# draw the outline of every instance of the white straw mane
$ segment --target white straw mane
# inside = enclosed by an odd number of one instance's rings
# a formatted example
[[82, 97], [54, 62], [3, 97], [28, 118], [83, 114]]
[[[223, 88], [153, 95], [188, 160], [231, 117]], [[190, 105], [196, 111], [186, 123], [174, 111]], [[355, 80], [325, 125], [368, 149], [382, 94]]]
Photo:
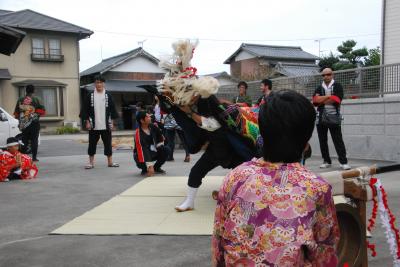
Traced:
[[164, 78], [159, 81], [159, 89], [163, 92], [167, 92], [171, 93], [174, 99], [174, 103], [180, 105], [187, 105], [195, 95], [199, 95], [203, 98], [206, 98], [218, 92], [219, 83], [214, 77], [205, 76], [197, 78], [196, 73], [197, 70], [191, 66], [191, 60], [195, 49], [198, 44], [198, 40], [192, 43], [190, 40], [180, 40], [172, 44], [174, 52], [169, 58], [160, 61], [159, 66], [167, 72]]

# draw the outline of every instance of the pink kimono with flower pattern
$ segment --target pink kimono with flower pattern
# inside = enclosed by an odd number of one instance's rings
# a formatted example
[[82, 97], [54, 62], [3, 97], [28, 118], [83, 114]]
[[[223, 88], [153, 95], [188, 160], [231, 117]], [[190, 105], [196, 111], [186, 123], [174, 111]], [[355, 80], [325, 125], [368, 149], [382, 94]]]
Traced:
[[219, 193], [217, 207], [215, 213], [214, 231], [212, 241], [212, 260], [213, 266], [277, 266], [281, 267], [290, 266], [319, 266], [324, 267], [337, 266], [338, 262], [336, 250], [339, 239], [339, 229], [330, 185], [323, 179], [297, 163], [287, 164], [276, 164], [268, 163], [260, 159], [254, 159], [237, 167], [226, 176]]

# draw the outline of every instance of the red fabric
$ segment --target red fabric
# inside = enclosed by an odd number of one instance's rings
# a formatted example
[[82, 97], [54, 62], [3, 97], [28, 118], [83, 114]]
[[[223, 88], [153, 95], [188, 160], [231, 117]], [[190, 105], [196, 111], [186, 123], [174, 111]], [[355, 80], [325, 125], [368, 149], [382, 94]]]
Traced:
[[[15, 165], [16, 163], [16, 156], [17, 154], [12, 154], [7, 151], [4, 151], [0, 156], [0, 181], [3, 181], [9, 176], [10, 172]], [[27, 155], [19, 152], [17, 153], [22, 155], [21, 156], [21, 179], [32, 179], [36, 177], [38, 172], [38, 170], [37, 166], [33, 163], [31, 158]]]
[[34, 111], [40, 115], [40, 116], [44, 116], [45, 114], [45, 110], [41, 109], [37, 109]]
[[314, 106], [318, 106], [320, 104], [316, 103], [316, 100], [317, 96], [313, 96], [312, 101], [312, 102]]
[[340, 98], [334, 95], [332, 95], [331, 94], [330, 99], [338, 104], [342, 103], [341, 102]]
[[140, 133], [139, 135], [140, 130], [139, 127], [136, 131], [135, 136], [135, 145], [138, 157], [138, 161], [141, 163], [143, 163], [145, 162], [144, 158], [142, 144], [141, 146], [140, 139]]
[[37, 167], [32, 161], [32, 160], [28, 155], [24, 154], [21, 153], [21, 168], [22, 170], [21, 175], [21, 179], [32, 179], [36, 177], [38, 172], [38, 168]]

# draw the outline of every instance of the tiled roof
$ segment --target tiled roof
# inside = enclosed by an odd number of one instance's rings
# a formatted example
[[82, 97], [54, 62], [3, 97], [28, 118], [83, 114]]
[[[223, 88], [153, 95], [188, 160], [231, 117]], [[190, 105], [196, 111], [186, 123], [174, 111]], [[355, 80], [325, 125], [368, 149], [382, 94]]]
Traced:
[[50, 31], [74, 33], [79, 35], [79, 39], [83, 39], [93, 34], [93, 32], [85, 28], [51, 17], [37, 12], [29, 9], [13, 12], [9, 12], [2, 10], [0, 12], [0, 23], [4, 24], [4, 25], [21, 29], [29, 29]]
[[251, 44], [243, 43], [238, 50], [233, 53], [227, 60], [225, 60], [224, 64], [230, 64], [233, 59], [242, 51], [245, 51], [251, 54], [255, 57], [260, 57], [274, 59], [301, 60], [317, 60], [318, 57], [307, 52], [303, 51], [301, 47], [293, 46], [277, 46], [267, 45]]
[[159, 60], [155, 57], [150, 54], [151, 53], [146, 52], [143, 48], [140, 47], [133, 50], [126, 52], [122, 54], [111, 57], [103, 60], [99, 63], [85, 70], [80, 73], [80, 76], [84, 76], [92, 74], [99, 73], [101, 74], [121, 64], [129, 59], [142, 55], [146, 57], [156, 64], [158, 64]]
[[13, 12], [14, 11], [5, 10], [1, 10], [0, 8], [0, 15], [1, 15]]
[[288, 77], [300, 76], [304, 76], [315, 75], [319, 74], [319, 68], [317, 65], [313, 64], [306, 64], [290, 63], [286, 63], [278, 62], [276, 66], [275, 65], [275, 70], [281, 74]]

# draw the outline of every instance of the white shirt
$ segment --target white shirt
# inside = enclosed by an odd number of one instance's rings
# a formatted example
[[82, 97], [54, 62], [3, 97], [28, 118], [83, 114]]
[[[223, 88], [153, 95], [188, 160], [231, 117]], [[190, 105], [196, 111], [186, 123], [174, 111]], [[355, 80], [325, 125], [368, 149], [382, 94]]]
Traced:
[[208, 131], [214, 131], [220, 128], [221, 128], [221, 126], [220, 124], [215, 118], [211, 117], [205, 117], [201, 116], [201, 122], [202, 122], [200, 126], [199, 127]]
[[[333, 92], [333, 86], [334, 80], [332, 79], [330, 83], [327, 86], [324, 81], [323, 83], [322, 81], [322, 86], [325, 92], [326, 97], [327, 96], [331, 96]], [[333, 104], [325, 104], [325, 109], [328, 115], [329, 114], [335, 114], [337, 113], [336, 108]]]
[[95, 88], [94, 93], [94, 105], [95, 125], [94, 130], [105, 130], [106, 128], [106, 115], [105, 96], [105, 88], [100, 94]]

